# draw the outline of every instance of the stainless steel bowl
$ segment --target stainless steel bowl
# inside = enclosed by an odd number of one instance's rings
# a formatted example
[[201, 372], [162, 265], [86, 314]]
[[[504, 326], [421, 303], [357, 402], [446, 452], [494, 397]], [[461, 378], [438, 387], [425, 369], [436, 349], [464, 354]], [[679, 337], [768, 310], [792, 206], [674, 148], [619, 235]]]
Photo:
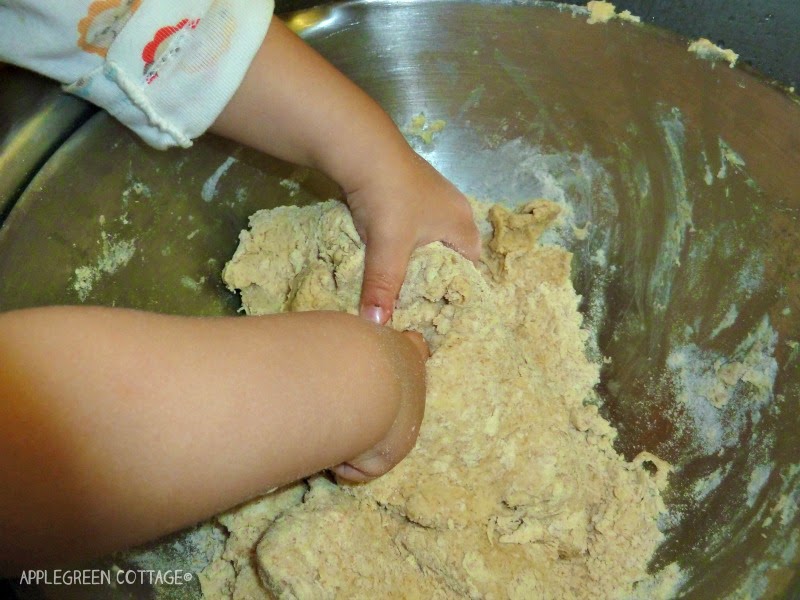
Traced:
[[[543, 195], [568, 204], [576, 229], [589, 223], [585, 240], [566, 229], [560, 240], [574, 252], [574, 284], [583, 297], [587, 323], [596, 333], [589, 351], [606, 358], [600, 390], [606, 415], [619, 429], [618, 449], [630, 458], [645, 448], [676, 465], [667, 499], [671, 511], [663, 524], [668, 537], [651, 563], [654, 571], [676, 561], [685, 573], [679, 594], [694, 598], [789, 597], [799, 593], [800, 493], [800, 203], [800, 104], [745, 70], [698, 60], [676, 36], [650, 27], [615, 21], [605, 25], [587, 25], [584, 9], [522, 2], [463, 2], [420, 0], [413, 2], [353, 2], [296, 13], [288, 21], [309, 42], [375, 97], [401, 126], [420, 113], [448, 124], [429, 144], [412, 137], [419, 151], [470, 195], [512, 203]], [[189, 151], [153, 152], [105, 115], [97, 115], [66, 142], [25, 191], [0, 232], [0, 308], [83, 301], [187, 314], [234, 314], [239, 302], [223, 288], [218, 275], [250, 213], [258, 208], [328, 198], [338, 189], [319, 175], [264, 157], [209, 136]], [[104, 270], [103, 257], [123, 242], [135, 250], [126, 262]], [[76, 286], [76, 267], [96, 267], [89, 291]], [[285, 179], [301, 182], [296, 196]]]

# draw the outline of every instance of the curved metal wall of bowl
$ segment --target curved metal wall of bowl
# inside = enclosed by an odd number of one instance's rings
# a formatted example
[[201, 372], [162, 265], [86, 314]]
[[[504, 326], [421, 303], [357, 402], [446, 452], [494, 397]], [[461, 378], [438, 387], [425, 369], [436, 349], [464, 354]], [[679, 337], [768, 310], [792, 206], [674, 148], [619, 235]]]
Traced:
[[[796, 0], [611, 0], [619, 10], [630, 10], [633, 14], [641, 17], [642, 21], [674, 31], [690, 39], [704, 37], [723, 47], [731, 48], [739, 54], [741, 61], [750, 65], [767, 76], [780, 82], [787, 87], [800, 87], [800, 36], [796, 35], [800, 27], [800, 13]], [[324, 4], [318, 0], [276, 0], [276, 12], [286, 13]], [[585, 6], [586, 1], [573, 2]], [[527, 2], [514, 2], [522, 5]]]

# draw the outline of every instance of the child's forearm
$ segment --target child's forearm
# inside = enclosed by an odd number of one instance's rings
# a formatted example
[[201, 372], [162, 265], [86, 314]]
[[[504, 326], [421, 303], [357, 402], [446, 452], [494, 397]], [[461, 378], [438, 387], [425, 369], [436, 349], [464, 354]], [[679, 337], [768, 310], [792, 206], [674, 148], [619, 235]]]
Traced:
[[194, 319], [97, 308], [49, 308], [0, 314], [0, 572], [66, 558], [73, 560], [132, 545], [198, 521], [269, 489], [358, 456], [384, 437], [397, 416], [406, 384], [419, 385], [421, 365], [416, 372], [401, 372], [410, 364], [404, 336], [341, 313], [300, 313], [259, 318]]
[[386, 169], [399, 166], [405, 161], [418, 159], [389, 117], [376, 102], [288, 29], [278, 18], [274, 17], [266, 38], [254, 59], [240, 87], [212, 127], [212, 131], [288, 161], [318, 168], [333, 178], [348, 194], [364, 187], [367, 178], [386, 176]]

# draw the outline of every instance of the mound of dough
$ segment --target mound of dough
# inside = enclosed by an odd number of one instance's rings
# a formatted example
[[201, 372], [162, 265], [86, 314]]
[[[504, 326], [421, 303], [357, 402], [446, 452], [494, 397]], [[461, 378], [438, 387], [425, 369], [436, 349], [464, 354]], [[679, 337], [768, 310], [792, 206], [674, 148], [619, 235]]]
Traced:
[[[422, 332], [433, 351], [427, 365], [428, 393], [425, 418], [415, 450], [389, 474], [364, 486], [340, 487], [319, 476], [295, 489], [294, 503], [282, 501], [279, 510], [239, 509], [254, 514], [255, 526], [230, 514], [220, 518], [232, 534], [225, 552], [205, 573], [203, 589], [228, 590], [227, 597], [247, 597], [236, 592], [240, 577], [251, 599], [256, 588], [264, 598], [526, 598], [539, 597], [612, 598], [626, 595], [645, 576], [647, 563], [662, 538], [655, 521], [664, 508], [656, 480], [641, 467], [643, 461], [660, 466], [663, 481], [665, 465], [653, 457], [626, 462], [611, 446], [616, 433], [591, 402], [599, 368], [584, 357], [586, 334], [570, 279], [570, 254], [561, 248], [539, 244], [538, 237], [558, 217], [559, 206], [540, 199], [513, 212], [500, 205], [473, 203], [476, 219], [485, 235], [482, 257], [477, 266], [437, 242], [417, 250], [412, 257], [391, 326]], [[228, 287], [239, 290], [247, 314], [319, 309], [357, 311], [365, 251], [345, 205], [331, 201], [310, 207], [285, 207], [255, 213], [223, 275]], [[274, 507], [276, 500], [269, 495], [259, 502]]]

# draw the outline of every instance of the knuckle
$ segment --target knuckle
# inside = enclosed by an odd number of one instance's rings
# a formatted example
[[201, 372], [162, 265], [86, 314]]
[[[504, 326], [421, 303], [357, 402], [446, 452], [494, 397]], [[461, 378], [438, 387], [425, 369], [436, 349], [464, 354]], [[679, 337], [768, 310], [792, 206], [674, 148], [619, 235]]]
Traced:
[[[383, 272], [367, 272], [364, 276], [362, 287], [364, 291], [364, 300], [379, 300], [383, 301], [386, 297], [393, 296], [396, 292], [396, 284], [393, 277]], [[382, 306], [382, 302], [378, 304]]]
[[474, 224], [474, 217], [471, 205], [467, 199], [462, 195], [456, 202], [454, 212], [458, 219], [463, 222], [465, 221]]

